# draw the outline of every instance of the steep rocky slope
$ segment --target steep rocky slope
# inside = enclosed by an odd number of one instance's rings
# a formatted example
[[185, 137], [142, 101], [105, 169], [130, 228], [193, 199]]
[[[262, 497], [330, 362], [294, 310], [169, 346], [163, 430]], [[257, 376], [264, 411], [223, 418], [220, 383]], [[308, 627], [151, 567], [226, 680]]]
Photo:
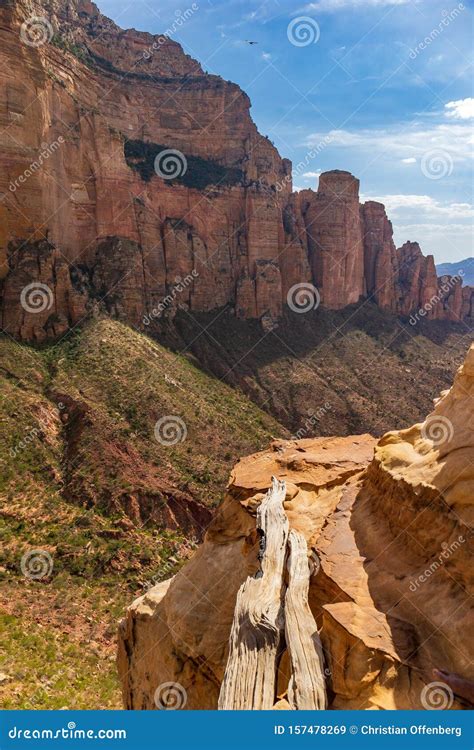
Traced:
[[[209, 521], [231, 467], [239, 455], [264, 447], [272, 437], [286, 434], [284, 428], [233, 389], [205, 375], [183, 356], [178, 356], [118, 322], [97, 319], [66, 342], [39, 350], [0, 337], [0, 670], [0, 703], [3, 708], [119, 708], [118, 684], [113, 663], [116, 623], [130, 599], [173, 572], [188, 558]], [[25, 561], [32, 554], [44, 576], [31, 578]], [[165, 423], [162, 429], [155, 430], [156, 423], [165, 416], [180, 417]]]
[[204, 374], [183, 356], [177, 355], [117, 322], [97, 319], [75, 337], [41, 352], [1, 338], [2, 410], [2, 490], [12, 495], [23, 493], [31, 482], [41, 481], [56, 487], [69, 499], [86, 507], [98, 507], [108, 513], [125, 512], [137, 525], [149, 522], [194, 533], [205, 526], [210, 517], [204, 506], [212, 507], [219, 500], [222, 486], [235, 459], [251, 447], [265, 444], [269, 437], [285, 433], [284, 429], [236, 391]]
[[[286, 483], [286, 498], [283, 504], [291, 528], [302, 533], [308, 543], [310, 572], [309, 603], [319, 629], [326, 662], [326, 684], [331, 708], [347, 709], [444, 708], [466, 706], [460, 696], [456, 697], [448, 683], [461, 690], [474, 680], [469, 624], [472, 620], [472, 520], [474, 445], [474, 351], [472, 347], [450, 390], [443, 395], [425, 421], [409, 429], [386, 434], [377, 444], [370, 436], [274, 442], [271, 450], [241, 460], [233, 470], [225, 499], [200, 548], [182, 571], [148, 592], [131, 606], [120, 628], [119, 663], [125, 706], [142, 709], [167, 706], [195, 709], [216, 708], [229, 650], [229, 637], [239, 586], [259, 570], [262, 548], [254, 517], [273, 476]], [[291, 670], [283, 647], [274, 699], [279, 708], [285, 705]], [[439, 682], [432, 677], [435, 669], [449, 676]]]
[[449, 386], [474, 336], [468, 326], [442, 321], [420, 321], [413, 326], [379, 309], [373, 302], [361, 306], [353, 305], [341, 311], [315, 310], [302, 315], [287, 310], [276, 328], [264, 332], [257, 321], [240, 321], [228, 312], [202, 314], [179, 311], [171, 325], [161, 327], [159, 338], [178, 351], [187, 348], [206, 370], [228, 383], [243, 390], [250, 398], [288, 428], [293, 436], [348, 435], [366, 432], [379, 436], [389, 429], [405, 427], [421, 419], [431, 408], [433, 398], [440, 390]]
[[[301, 283], [316, 286], [323, 307], [338, 309], [368, 296], [382, 308], [406, 316], [420, 310], [426, 318], [455, 320], [472, 319], [472, 289], [451, 281], [440, 288], [432, 256], [424, 257], [416, 243], [409, 242], [397, 250], [383, 205], [371, 201], [359, 207], [359, 181], [347, 172], [334, 170], [321, 176], [318, 190], [291, 194], [291, 166], [257, 130], [249, 115], [250, 101], [238, 86], [206, 73], [173, 40], [131, 30], [123, 31], [87, 0], [2, 0], [0, 7], [0, 196], [1, 326], [11, 334], [26, 340], [40, 341], [57, 336], [82, 320], [96, 305], [136, 326], [181, 306], [198, 312], [229, 305], [240, 318], [258, 318], [271, 326], [286, 304], [299, 305], [306, 294], [293, 286]], [[35, 299], [30, 285], [42, 285]]]

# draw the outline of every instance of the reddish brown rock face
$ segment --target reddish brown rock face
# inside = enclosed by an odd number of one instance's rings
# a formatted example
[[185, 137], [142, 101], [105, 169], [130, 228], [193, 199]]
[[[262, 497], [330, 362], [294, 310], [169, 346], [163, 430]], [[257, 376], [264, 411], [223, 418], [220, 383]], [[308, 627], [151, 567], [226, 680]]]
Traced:
[[12, 330], [22, 339], [38, 343], [42, 342], [48, 338], [56, 338], [66, 332], [73, 321], [77, 321], [86, 317], [86, 294], [81, 292], [79, 277], [77, 288], [72, 286], [68, 265], [57, 250], [45, 240], [41, 240], [16, 247], [10, 247], [9, 260], [10, 271], [6, 277], [3, 290], [3, 325], [6, 330]]
[[461, 315], [462, 319], [474, 319], [474, 289], [471, 287], [464, 287], [462, 290], [462, 310]]
[[[394, 251], [390, 224], [381, 205], [370, 202], [359, 208], [358, 180], [347, 172], [335, 171], [321, 175], [319, 189], [291, 195], [291, 165], [256, 128], [249, 114], [250, 100], [238, 86], [206, 73], [173, 40], [131, 30], [123, 32], [86, 0], [10, 0], [0, 8], [0, 107], [1, 145], [0, 194], [0, 323], [9, 334], [28, 340], [42, 340], [62, 334], [97, 306], [137, 326], [169, 297], [168, 314], [179, 304], [198, 311], [230, 306], [242, 317], [273, 321], [280, 316], [290, 288], [304, 282], [318, 286], [323, 306], [340, 309], [368, 294], [382, 307], [408, 316], [438, 290], [433, 261], [412, 250]], [[458, 289], [433, 308], [431, 316], [454, 320], [472, 313], [469, 291]], [[34, 281], [48, 286], [54, 303], [41, 312], [27, 310], [20, 301], [23, 288]], [[155, 157], [166, 148], [180, 151], [181, 166], [173, 179], [155, 170]], [[45, 43], [38, 46], [25, 43], [24, 21], [34, 15], [46, 18]], [[38, 244], [46, 241], [51, 255], [38, 261]]]
[[[400, 297], [399, 298], [399, 309], [402, 314], [408, 315], [415, 310], [422, 308], [426, 305], [432, 305], [431, 301], [438, 295], [438, 281], [433, 256], [424, 257], [417, 242], [406, 242], [398, 251]], [[431, 306], [427, 313], [427, 317], [435, 318], [435, 307]]]
[[359, 213], [359, 181], [347, 172], [336, 170], [321, 175], [317, 194], [309, 198], [307, 208], [304, 215], [308, 242], [309, 255], [315, 284], [320, 291], [322, 303], [328, 308], [339, 309], [358, 301], [365, 293], [364, 264], [364, 254], [361, 223]]
[[455, 321], [464, 317], [468, 317], [470, 313], [467, 309], [464, 316], [463, 311], [464, 291], [469, 295], [473, 288], [466, 287], [463, 291], [462, 284], [462, 278], [454, 276], [440, 276], [438, 281], [441, 299], [438, 304], [436, 312], [437, 317]]
[[393, 232], [391, 223], [388, 219], [383, 204], [370, 200], [361, 206], [361, 217], [364, 248], [364, 267], [366, 287], [366, 293], [373, 298], [381, 308], [390, 310], [397, 311], [397, 288], [399, 269], [396, 250], [393, 240]]

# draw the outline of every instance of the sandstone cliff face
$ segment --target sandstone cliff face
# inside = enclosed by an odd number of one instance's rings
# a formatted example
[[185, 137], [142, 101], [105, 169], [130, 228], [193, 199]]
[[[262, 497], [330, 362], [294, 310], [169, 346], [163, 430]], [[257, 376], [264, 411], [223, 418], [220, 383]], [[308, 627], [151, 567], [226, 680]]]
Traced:
[[308, 244], [309, 255], [315, 284], [321, 291], [321, 302], [329, 308], [338, 309], [357, 302], [365, 293], [364, 262], [364, 252], [359, 211], [359, 181], [347, 172], [336, 170], [320, 175], [318, 194], [307, 193], [307, 207], [304, 215]]
[[[402, 313], [408, 314], [417, 308], [421, 308], [437, 295], [438, 283], [433, 256], [424, 257], [417, 242], [406, 242], [398, 251], [400, 270], [399, 276], [400, 294], [400, 308]], [[435, 317], [433, 308], [429, 313], [429, 317]]]
[[[399, 311], [398, 291], [400, 271], [396, 248], [393, 239], [393, 232], [391, 223], [388, 219], [383, 204], [373, 201], [368, 201], [361, 206], [361, 219], [364, 247], [364, 269], [366, 288], [366, 294], [373, 297], [374, 301], [383, 309], [394, 311]], [[411, 300], [410, 303], [416, 305], [418, 300]]]
[[[154, 319], [164, 299], [191, 273], [193, 278], [166, 308], [170, 315], [178, 304], [196, 311], [231, 306], [238, 316], [273, 321], [280, 315], [293, 285], [306, 282], [318, 287], [323, 306], [340, 309], [368, 294], [381, 306], [396, 313], [410, 314], [430, 299], [437, 285], [430, 259], [412, 260], [412, 253], [394, 253], [391, 228], [382, 207], [369, 203], [359, 210], [358, 181], [347, 172], [334, 171], [321, 176], [319, 191], [291, 195], [291, 166], [257, 130], [249, 114], [250, 100], [238, 86], [208, 74], [171, 39], [130, 30], [122, 31], [87, 0], [4, 0], [0, 5], [0, 162], [0, 301], [1, 325], [12, 335], [37, 342], [58, 335], [80, 321], [96, 305], [138, 326], [146, 315]], [[436, 306], [431, 317], [457, 320], [472, 313], [468, 291], [454, 302]], [[30, 284], [47, 286], [49, 298], [34, 307], [22, 304], [21, 291]], [[176, 176], [154, 168], [156, 156], [169, 149], [180, 151]], [[28, 22], [34, 15], [46, 19], [43, 44], [31, 43]], [[49, 260], [44, 258], [44, 241], [50, 246]], [[430, 266], [424, 274], [418, 266]]]
[[[389, 433], [377, 443], [369, 436], [273, 443], [271, 450], [239, 461], [231, 476], [227, 496], [193, 559], [174, 578], [152, 589], [131, 606], [120, 628], [119, 663], [125, 707], [137, 709], [161, 708], [162, 685], [171, 682], [181, 699], [179, 708], [215, 709], [228, 655], [229, 638], [237, 592], [243, 581], [259, 569], [259, 541], [254, 517], [273, 476], [286, 482], [285, 509], [291, 528], [303, 534], [311, 551], [309, 603], [319, 629], [324, 651], [330, 709], [374, 709], [464, 707], [447, 684], [433, 684], [433, 669], [457, 675], [457, 685], [474, 679], [469, 642], [471, 609], [468, 601], [474, 585], [468, 557], [472, 554], [474, 423], [472, 400], [474, 393], [474, 350], [473, 346], [450, 391], [444, 395], [424, 422], [404, 431]], [[289, 672], [288, 657], [283, 649], [275, 698], [276, 708], [286, 707]]]

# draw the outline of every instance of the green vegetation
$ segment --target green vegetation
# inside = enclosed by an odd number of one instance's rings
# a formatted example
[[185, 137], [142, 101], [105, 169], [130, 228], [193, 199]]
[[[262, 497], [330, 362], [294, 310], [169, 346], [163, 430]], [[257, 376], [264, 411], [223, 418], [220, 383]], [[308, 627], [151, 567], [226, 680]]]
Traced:
[[78, 59], [78, 60], [92, 69], [96, 68], [87, 49], [84, 45], [78, 45], [70, 41], [58, 33], [55, 33], [51, 40], [51, 44], [64, 51], [68, 52]]
[[[116, 321], [97, 320], [60, 343], [40, 350], [0, 338], [0, 478], [0, 705], [5, 708], [120, 708], [120, 695], [114, 660], [117, 622], [126, 606], [149, 586], [174, 574], [195, 550], [200, 530], [209, 520], [209, 509], [220, 500], [230, 469], [238, 457], [267, 446], [272, 436], [286, 432], [240, 393], [201, 372], [183, 356], [177, 355]], [[166, 415], [177, 415], [186, 424], [187, 439], [172, 446], [162, 445], [154, 436], [155, 423]], [[42, 579], [32, 580], [21, 571], [22, 556], [36, 548], [50, 555], [54, 567]]]
[[[178, 183], [190, 188], [202, 190], [212, 185], [229, 186], [241, 184], [244, 178], [242, 170], [237, 167], [225, 167], [213, 161], [194, 156], [184, 154], [187, 166], [185, 173], [167, 181], [171, 184]], [[125, 140], [124, 145], [124, 154], [128, 166], [138, 172], [143, 180], [147, 182], [156, 175], [155, 166], [155, 159], [162, 152], [170, 148], [162, 145], [135, 140]]]
[[369, 432], [377, 437], [390, 429], [404, 428], [423, 419], [432, 410], [432, 400], [443, 388], [450, 387], [456, 368], [463, 362], [473, 337], [465, 326], [444, 321], [429, 321], [414, 328], [379, 309], [374, 303], [368, 303], [334, 311], [319, 309], [303, 315], [286, 310], [276, 330], [263, 338], [259, 322], [239, 320], [235, 315], [193, 312], [193, 317], [179, 311], [173, 323], [180, 333], [180, 347], [189, 346], [196, 357], [218, 376], [227, 371], [230, 381], [241, 386], [253, 401], [269, 412], [294, 435], [304, 429], [306, 438], [315, 435], [348, 435]]

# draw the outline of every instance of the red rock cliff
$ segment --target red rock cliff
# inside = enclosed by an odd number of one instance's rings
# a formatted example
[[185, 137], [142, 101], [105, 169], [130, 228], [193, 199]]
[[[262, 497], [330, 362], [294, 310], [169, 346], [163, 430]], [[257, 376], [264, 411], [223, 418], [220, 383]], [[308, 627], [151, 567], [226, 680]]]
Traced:
[[[180, 304], [199, 311], [230, 305], [240, 317], [278, 318], [294, 283], [309, 282], [318, 287], [324, 307], [341, 308], [369, 295], [381, 306], [396, 313], [411, 314], [436, 293], [433, 261], [394, 249], [390, 225], [380, 204], [368, 203], [359, 209], [358, 181], [347, 172], [332, 171], [321, 176], [319, 191], [291, 195], [291, 166], [257, 130], [249, 114], [250, 100], [238, 86], [207, 73], [171, 39], [119, 28], [87, 0], [1, 0], [0, 5], [0, 227], [0, 323], [9, 334], [37, 342], [63, 333], [97, 306], [136, 325]], [[471, 293], [465, 290], [445, 296], [429, 315], [456, 320], [472, 314]], [[167, 148], [179, 152], [162, 162]], [[38, 38], [34, 18], [40, 17]]]

